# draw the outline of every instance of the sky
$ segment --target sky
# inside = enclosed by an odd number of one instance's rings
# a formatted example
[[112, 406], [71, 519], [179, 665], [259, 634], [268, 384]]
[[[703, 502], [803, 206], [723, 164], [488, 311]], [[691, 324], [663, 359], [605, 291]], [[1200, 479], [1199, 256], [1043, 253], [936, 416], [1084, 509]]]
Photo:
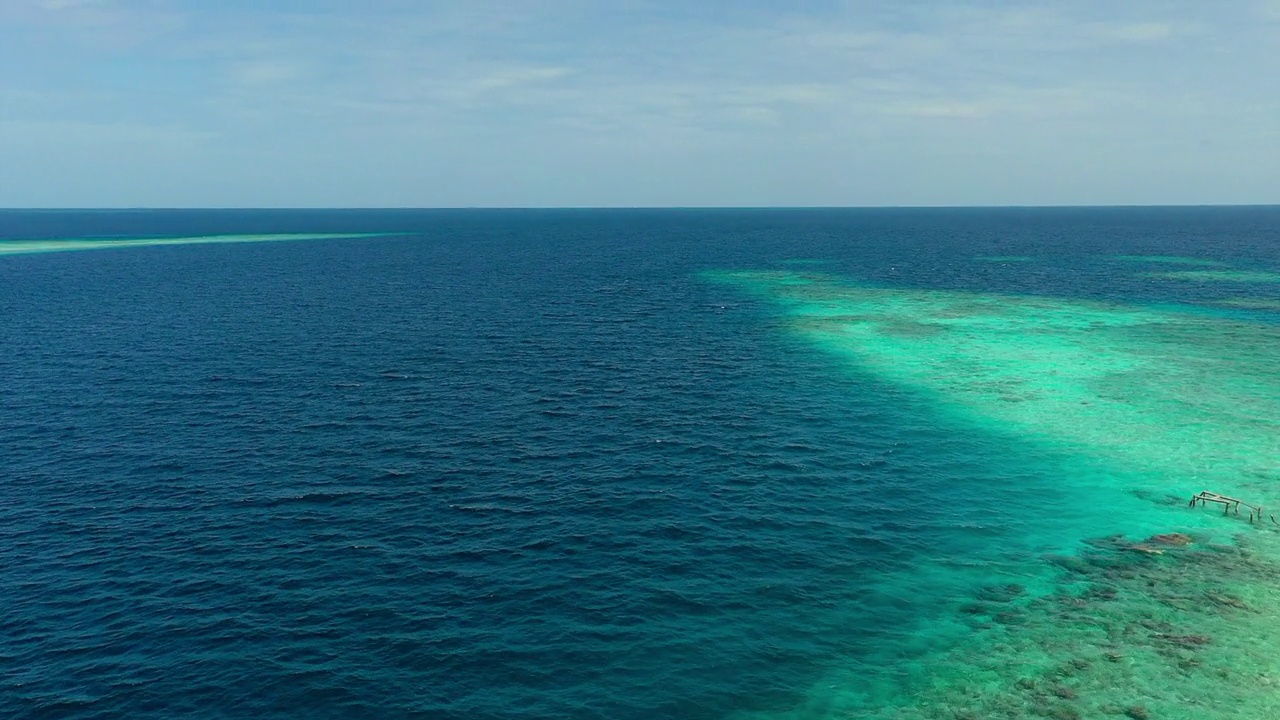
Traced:
[[808, 1], [518, 0], [0, 0], [0, 207], [513, 207], [1257, 204], [1280, 203], [1280, 0], [1082, 0], [1031, 2]]

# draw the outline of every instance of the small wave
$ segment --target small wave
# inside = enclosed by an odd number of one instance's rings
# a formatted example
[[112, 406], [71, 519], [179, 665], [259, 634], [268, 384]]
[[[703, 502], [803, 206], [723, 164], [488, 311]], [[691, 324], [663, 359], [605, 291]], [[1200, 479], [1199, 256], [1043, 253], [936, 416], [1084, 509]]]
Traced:
[[267, 507], [278, 507], [292, 505], [346, 505], [356, 501], [362, 497], [363, 493], [355, 492], [311, 492], [299, 494], [266, 499], [262, 504]]

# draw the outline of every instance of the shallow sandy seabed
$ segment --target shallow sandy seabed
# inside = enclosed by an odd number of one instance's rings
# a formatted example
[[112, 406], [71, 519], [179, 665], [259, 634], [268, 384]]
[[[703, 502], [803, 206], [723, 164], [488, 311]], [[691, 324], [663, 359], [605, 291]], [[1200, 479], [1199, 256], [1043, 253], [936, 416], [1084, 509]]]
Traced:
[[1280, 311], [1280, 299], [1260, 298], [1228, 298], [1228, 299], [1213, 301], [1217, 304], [1227, 306], [1248, 309]]
[[1203, 282], [1265, 283], [1280, 283], [1280, 273], [1261, 271], [1237, 270], [1196, 270], [1194, 271], [1178, 271], [1147, 273], [1147, 277], [1188, 281]]
[[[856, 659], [829, 672], [795, 708], [743, 717], [836, 717], [911, 720], [1002, 718], [1280, 718], [1280, 528], [1269, 516], [1280, 512], [1280, 329], [1273, 325], [1128, 305], [1039, 297], [861, 287], [832, 276], [786, 272], [711, 273], [710, 279], [739, 286], [782, 309], [791, 330], [856, 369], [933, 399], [940, 412], [991, 434], [1031, 443], [1067, 459], [1053, 489], [1079, 501], [1051, 509], [999, 549], [1008, 559], [1001, 571], [954, 602], [948, 621], [923, 624], [911, 632], [926, 651], [872, 664]], [[1191, 494], [1207, 488], [1271, 508], [1259, 522], [1186, 505]], [[885, 580], [927, 592], [930, 585], [958, 584], [948, 569], [921, 567], [909, 578]], [[975, 561], [977, 575], [991, 574]]]
[[155, 238], [122, 238], [100, 239], [81, 238], [26, 240], [0, 240], [0, 256], [7, 255], [127, 248], [138, 247], [176, 245], [269, 242], [373, 237], [384, 235], [379, 233], [338, 234], [326, 233], [291, 233], [287, 234], [250, 234]]
[[1156, 264], [1167, 264], [1193, 266], [1216, 267], [1224, 266], [1228, 263], [1217, 260], [1180, 256], [1146, 255], [1115, 255], [1111, 258], [1123, 261]]
[[1030, 256], [979, 256], [975, 259], [985, 262], [998, 263], [1020, 263], [1035, 262], [1038, 258]]

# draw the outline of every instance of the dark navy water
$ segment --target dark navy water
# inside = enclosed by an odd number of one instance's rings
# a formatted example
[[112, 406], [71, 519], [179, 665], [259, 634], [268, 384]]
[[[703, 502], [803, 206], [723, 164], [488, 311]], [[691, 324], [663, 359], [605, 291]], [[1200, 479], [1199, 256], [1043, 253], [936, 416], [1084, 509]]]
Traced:
[[[783, 332], [768, 307], [699, 276], [706, 270], [784, 267], [784, 260], [824, 259], [820, 269], [883, 284], [1168, 303], [1203, 302], [1240, 294], [1239, 286], [1154, 280], [1105, 256], [1114, 254], [1231, 257], [1248, 269], [1280, 269], [1280, 208], [1049, 210], [291, 211], [0, 212], [0, 239], [179, 236], [219, 233], [389, 233], [386, 237], [108, 249], [0, 257], [0, 716], [20, 718], [202, 717], [719, 718], [737, 711], [787, 710], [829, 668], [860, 662], [884, 672], [905, 632], [945, 611], [936, 598], [895, 596], [878, 579], [924, 559], [962, 563], [995, 547], [1017, 524], [964, 508], [958, 499], [1011, 468], [1007, 445], [949, 429], [920, 398], [853, 373]], [[979, 255], [1051, 258], [1011, 269]]]

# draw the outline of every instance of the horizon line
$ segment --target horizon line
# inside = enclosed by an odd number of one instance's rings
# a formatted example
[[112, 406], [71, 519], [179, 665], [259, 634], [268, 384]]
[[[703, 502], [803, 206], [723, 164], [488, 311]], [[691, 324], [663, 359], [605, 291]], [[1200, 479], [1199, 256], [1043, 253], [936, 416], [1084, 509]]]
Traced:
[[0, 212], [155, 212], [178, 211], [460, 211], [553, 211], [684, 210], [916, 210], [1015, 209], [1143, 209], [1280, 208], [1280, 202], [1270, 203], [1094, 204], [922, 205], [638, 205], [522, 206], [481, 205], [469, 206], [113, 206], [91, 207], [34, 207], [0, 206]]

